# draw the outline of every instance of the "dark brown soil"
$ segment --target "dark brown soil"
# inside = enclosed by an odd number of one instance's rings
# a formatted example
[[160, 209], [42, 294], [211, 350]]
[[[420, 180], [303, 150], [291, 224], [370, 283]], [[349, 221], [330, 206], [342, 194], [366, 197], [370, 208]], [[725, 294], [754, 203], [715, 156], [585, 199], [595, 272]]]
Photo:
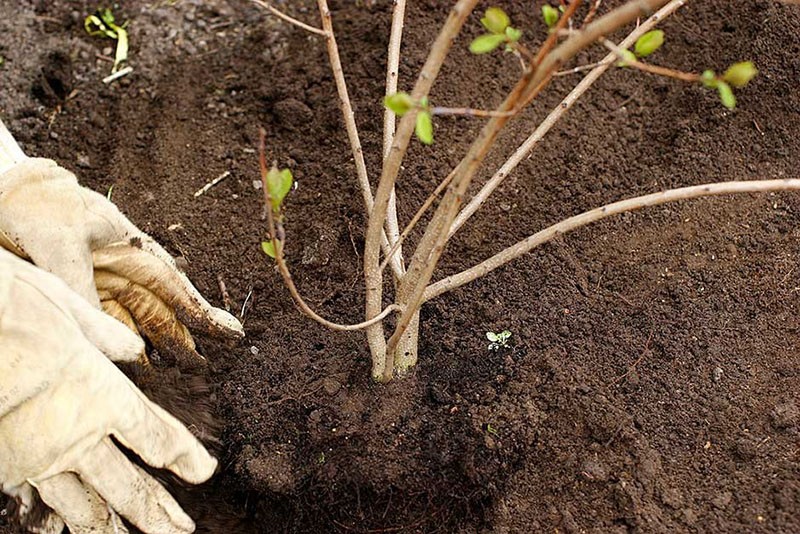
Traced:
[[[420, 364], [414, 376], [387, 386], [372, 384], [364, 335], [333, 333], [300, 315], [258, 244], [265, 237], [255, 149], [259, 125], [267, 128], [272, 158], [294, 171], [300, 186], [288, 199], [288, 248], [297, 285], [318, 311], [341, 321], [359, 321], [363, 313], [361, 259], [365, 217], [322, 40], [266, 17], [244, 1], [125, 2], [117, 16], [130, 21], [132, 75], [106, 87], [100, 81], [112, 65], [96, 56], [112, 43], [85, 35], [81, 19], [96, 3], [0, 0], [0, 113], [29, 153], [55, 158], [91, 188], [105, 193], [113, 184], [113, 199], [137, 224], [186, 261], [188, 275], [213, 302], [223, 304], [218, 280], [223, 279], [249, 336], [234, 349], [199, 340], [213, 367], [205, 394], [202, 376], [177, 389], [172, 406], [191, 422], [208, 402], [221, 422], [222, 473], [206, 488], [180, 492], [203, 532], [800, 532], [800, 326], [798, 322], [800, 198], [795, 194], [728, 197], [663, 206], [603, 222], [570, 235], [424, 307]], [[677, 186], [725, 180], [796, 177], [800, 151], [800, 8], [765, 0], [693, 0], [664, 26], [668, 42], [653, 61], [682, 69], [722, 68], [739, 59], [754, 59], [762, 74], [739, 93], [739, 108], [728, 113], [708, 90], [622, 70], [609, 73], [598, 83], [449, 246], [438, 276], [458, 271], [553, 222], [609, 201]], [[382, 89], [391, 2], [335, 1], [333, 16], [371, 174], [379, 172]], [[470, 57], [465, 46], [480, 28], [473, 15], [431, 97], [441, 105], [485, 107], [497, 104], [517, 73], [513, 57]], [[399, 188], [401, 220], [407, 221], [430, 191], [460, 158], [479, 120], [438, 120], [434, 148], [413, 145]], [[410, 2], [400, 84], [409, 87], [450, 2]], [[486, 168], [495, 168], [576, 80], [562, 78], [502, 137]], [[536, 2], [502, 2], [533, 44], [544, 36]], [[487, 351], [486, 331], [513, 331], [511, 349]], [[315, 3], [304, 0], [286, 8], [299, 18], [316, 23]], [[162, 362], [168, 380], [153, 386], [159, 400], [183, 377]], [[198, 199], [192, 193], [226, 170], [232, 175]], [[603, 51], [592, 50], [580, 62], [595, 60]]]

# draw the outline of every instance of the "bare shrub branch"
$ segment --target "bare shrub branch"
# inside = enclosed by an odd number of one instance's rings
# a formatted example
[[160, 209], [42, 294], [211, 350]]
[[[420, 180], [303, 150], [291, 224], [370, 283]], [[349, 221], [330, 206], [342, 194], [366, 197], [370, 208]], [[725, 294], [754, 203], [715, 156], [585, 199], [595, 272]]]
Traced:
[[588, 211], [564, 220], [534, 234], [477, 265], [465, 271], [445, 278], [427, 287], [424, 294], [426, 301], [481, 277], [554, 238], [596, 221], [618, 214], [661, 204], [706, 196], [777, 191], [800, 190], [800, 179], [780, 179], [776, 180], [744, 181], [725, 182], [692, 186], [664, 191], [620, 201]]

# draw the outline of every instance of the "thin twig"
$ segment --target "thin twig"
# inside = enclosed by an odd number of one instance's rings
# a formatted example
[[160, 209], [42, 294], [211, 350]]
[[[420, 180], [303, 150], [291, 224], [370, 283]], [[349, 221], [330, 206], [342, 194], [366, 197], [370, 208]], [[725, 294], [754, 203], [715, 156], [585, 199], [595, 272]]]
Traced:
[[230, 312], [232, 307], [232, 301], [230, 295], [228, 291], [222, 275], [218, 274], [217, 278], [220, 290], [223, 300], [223, 304], [226, 311]]
[[634, 68], [642, 71], [661, 76], [668, 77], [691, 83], [699, 82], [703, 78], [698, 74], [685, 72], [677, 70], [641, 62], [631, 58], [626, 58], [624, 53], [625, 49], [619, 47], [607, 39], [602, 40], [605, 47], [615, 53], [625, 66]]
[[267, 10], [274, 15], [289, 23], [301, 28], [307, 31], [318, 35], [327, 36], [326, 31], [317, 28], [304, 23], [287, 15], [275, 8], [268, 2], [261, 0], [250, 0], [259, 6]]
[[455, 175], [455, 170], [447, 176], [427, 198], [411, 220], [404, 229], [397, 242], [392, 248], [380, 266], [380, 271], [384, 270], [390, 257], [397, 251], [399, 247], [405, 240], [418, 222], [427, 210], [441, 193], [450, 183]]
[[213, 187], [217, 185], [231, 174], [230, 171], [226, 170], [211, 181], [206, 184], [201, 188], [194, 193], [194, 197], [196, 198], [204, 194]]
[[476, 266], [441, 280], [427, 287], [424, 296], [426, 301], [481, 277], [558, 236], [562, 235], [593, 222], [618, 214], [661, 204], [707, 196], [743, 193], [800, 190], [800, 179], [777, 179], [779, 180], [740, 181], [716, 183], [692, 186], [664, 191], [617, 202], [600, 207], [566, 219], [543, 230], [507, 248]]
[[[387, 68], [385, 94], [387, 96], [397, 93], [398, 84], [400, 55], [404, 22], [404, 17], [406, 5], [406, 0], [395, 0], [393, 11], [391, 32], [387, 52]], [[405, 273], [405, 267], [402, 256], [402, 247], [398, 243], [400, 233], [397, 212], [395, 187], [390, 192], [386, 218], [386, 230], [389, 242], [393, 250], [397, 250], [397, 260], [401, 273]], [[391, 148], [396, 126], [396, 114], [387, 107], [384, 112], [383, 158], [387, 157]], [[386, 252], [386, 258], [394, 258], [394, 252]]]
[[[336, 85], [347, 134], [355, 164], [358, 181], [367, 213], [372, 211], [374, 201], [371, 190], [362, 147], [349, 94], [333, 29], [330, 11], [326, 0], [317, 0], [323, 27], [326, 33], [326, 41], [329, 60]], [[399, 261], [392, 261], [392, 269], [396, 276], [402, 276], [402, 269]], [[381, 245], [385, 254], [389, 249], [389, 241], [384, 231], [381, 236]]]
[[306, 315], [321, 324], [331, 329], [339, 331], [352, 331], [365, 329], [381, 321], [391, 313], [402, 309], [399, 305], [395, 304], [390, 305], [374, 317], [361, 323], [346, 325], [332, 322], [315, 313], [301, 296], [294, 283], [283, 254], [283, 240], [277, 237], [283, 233], [282, 229], [276, 221], [271, 208], [272, 203], [266, 177], [268, 172], [266, 163], [265, 148], [265, 141], [266, 133], [263, 127], [260, 131], [259, 158], [265, 206], [266, 205], [268, 226], [272, 242], [274, 246], [276, 264], [284, 282], [301, 311]]
[[612, 60], [607, 62], [603, 60], [589, 64], [582, 65], [569, 69], [556, 72], [554, 76], [558, 77], [563, 76], [574, 74], [594, 69], [598, 67], [602, 66], [607, 63], [611, 64], [615, 62], [612, 58]]
[[102, 79], [102, 84], [109, 84], [112, 82], [133, 72], [133, 67], [128, 66]]
[[[582, 79], [575, 87], [551, 112], [539, 125], [536, 129], [517, 149], [512, 155], [461, 211], [451, 227], [450, 233], [451, 237], [480, 207], [492, 193], [521, 162], [528, 157], [537, 144], [586, 91], [613, 65], [617, 58], [616, 53], [608, 53], [598, 66]], [[635, 29], [620, 43], [620, 47], [625, 48], [632, 46], [640, 36], [649, 31], [658, 23], [686, 4], [689, 0], [673, 0]]]
[[486, 110], [460, 107], [460, 108], [438, 107], [439, 106], [430, 108], [431, 115], [439, 116], [458, 115], [472, 117], [509, 117], [514, 115], [515, 111], [504, 112], [493, 110]]
[[595, 16], [603, 0], [594, 0], [594, 1], [587, 14], [581, 24], [581, 28], [585, 26], [591, 22]]

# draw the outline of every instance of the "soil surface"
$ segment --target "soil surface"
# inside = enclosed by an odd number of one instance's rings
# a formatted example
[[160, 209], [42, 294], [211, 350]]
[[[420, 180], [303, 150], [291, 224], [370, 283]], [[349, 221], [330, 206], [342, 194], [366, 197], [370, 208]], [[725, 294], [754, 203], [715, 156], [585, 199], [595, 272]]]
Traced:
[[[287, 246], [296, 283], [315, 310], [342, 323], [362, 320], [364, 295], [361, 265], [365, 216], [322, 39], [275, 20], [244, 0], [122, 1], [114, 14], [129, 22], [131, 74], [106, 86], [114, 42], [86, 35], [82, 18], [97, 7], [94, 1], [0, 0], [0, 114], [29, 154], [54, 158], [92, 189], [109, 194], [130, 218], [179, 257], [191, 279], [213, 303], [223, 306], [222, 280], [234, 312], [242, 317], [248, 337], [234, 348], [198, 339], [212, 367], [206, 376], [187, 376], [163, 359], [145, 389], [191, 424], [202, 418], [221, 461], [221, 473], [203, 488], [175, 489], [202, 532], [498, 532], [800, 532], [800, 326], [798, 322], [800, 197], [796, 193], [724, 197], [662, 206], [604, 221], [549, 244], [482, 279], [430, 302], [422, 310], [420, 363], [413, 376], [382, 387], [371, 382], [364, 334], [331, 332], [299, 313], [259, 244], [266, 236], [255, 149], [260, 126], [267, 128], [270, 157], [293, 171], [300, 185], [287, 199]], [[668, 42], [652, 59], [655, 63], [695, 71], [752, 58], [761, 74], [738, 94], [738, 108], [727, 112], [709, 90], [622, 69], [606, 73], [449, 245], [436, 277], [457, 272], [553, 222], [607, 202], [678, 186], [739, 179], [795, 178], [800, 157], [800, 7], [764, 0], [694, 0], [663, 24]], [[383, 81], [392, 2], [331, 1], [334, 22], [370, 173], [379, 174]], [[511, 55], [472, 57], [465, 48], [481, 28], [475, 13], [458, 39], [430, 99], [441, 106], [497, 106], [519, 72]], [[398, 189], [401, 221], [406, 221], [465, 151], [481, 120], [437, 119], [435, 146], [412, 145]], [[400, 87], [409, 89], [451, 2], [410, 1]], [[511, 124], [491, 154], [476, 187], [497, 167], [579, 78], [560, 77], [531, 109]], [[538, 1], [501, 1], [533, 47], [545, 37]], [[319, 23], [314, 2], [306, 0], [277, 4], [308, 23]], [[511, 330], [510, 348], [490, 352], [485, 333]], [[199, 198], [192, 193], [227, 170], [230, 175]], [[604, 53], [593, 48], [575, 64], [590, 63]], [[608, 0], [602, 12], [622, 3]]]

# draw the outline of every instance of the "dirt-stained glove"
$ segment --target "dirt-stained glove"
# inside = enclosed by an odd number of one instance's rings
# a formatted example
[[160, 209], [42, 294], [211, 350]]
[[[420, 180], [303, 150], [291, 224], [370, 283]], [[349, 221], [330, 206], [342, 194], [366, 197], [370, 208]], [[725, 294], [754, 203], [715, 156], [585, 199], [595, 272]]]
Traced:
[[155, 468], [166, 468], [190, 483], [202, 483], [213, 475], [217, 462], [179, 421], [148, 400], [111, 361], [135, 361], [143, 348], [142, 340], [121, 324], [89, 304], [61, 280], [0, 249], [0, 489], [20, 500], [23, 515], [31, 504], [36, 488], [41, 498], [53, 511], [38, 531], [60, 533], [64, 522], [73, 534], [128, 532], [117, 513], [147, 533], [161, 534], [194, 532], [194, 523], [159, 483], [129, 461], [117, 446], [118, 442]]
[[243, 336], [242, 326], [232, 315], [209, 304], [176, 266], [174, 260], [160, 245], [130, 222], [106, 197], [80, 186], [75, 175], [48, 159], [26, 157], [0, 120], [0, 246], [60, 277], [76, 292], [151, 341], [156, 348], [185, 362], [203, 360], [196, 350], [189, 328], [224, 337], [237, 338]]

